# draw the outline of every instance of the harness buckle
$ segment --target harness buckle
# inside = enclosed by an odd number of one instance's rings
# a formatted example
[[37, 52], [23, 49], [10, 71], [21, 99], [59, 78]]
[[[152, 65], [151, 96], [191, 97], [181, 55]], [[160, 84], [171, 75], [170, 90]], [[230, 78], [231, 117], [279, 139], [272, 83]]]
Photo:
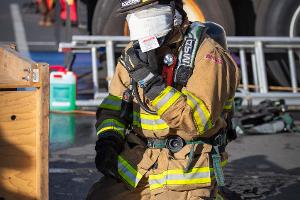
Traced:
[[226, 133], [225, 131], [221, 131], [223, 132], [219, 134], [213, 139], [213, 146], [220, 146], [218, 147], [222, 146], [225, 146], [227, 144], [227, 140]]
[[154, 144], [154, 140], [150, 138], [147, 140], [147, 147], [150, 148], [155, 148]]

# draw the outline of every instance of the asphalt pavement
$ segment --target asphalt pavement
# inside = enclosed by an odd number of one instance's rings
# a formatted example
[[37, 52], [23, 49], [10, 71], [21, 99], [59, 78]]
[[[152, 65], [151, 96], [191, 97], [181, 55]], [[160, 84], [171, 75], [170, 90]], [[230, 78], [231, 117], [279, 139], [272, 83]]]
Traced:
[[[229, 163], [225, 169], [226, 186], [233, 191], [239, 194], [245, 199], [292, 200], [300, 200], [300, 189], [300, 135], [292, 133], [281, 133], [283, 134], [247, 136], [239, 136], [238, 139], [229, 144], [227, 149], [230, 156]], [[74, 122], [69, 122], [68, 127], [74, 127], [67, 130], [61, 128], [59, 124], [51, 125], [53, 129], [59, 129], [62, 131], [55, 131], [51, 137], [50, 172], [50, 199], [68, 199], [77, 200], [84, 199], [91, 185], [102, 177], [101, 173], [97, 172], [94, 166], [94, 145], [96, 137], [94, 126], [95, 121], [94, 116], [82, 116], [56, 115], [56, 117], [62, 117], [67, 119], [74, 118]], [[74, 130], [74, 134], [69, 134], [68, 131]], [[62, 135], [66, 135], [65, 139]]]
[[[64, 25], [60, 20], [56, 20], [56, 22], [53, 26], [47, 27], [41, 26], [37, 24], [41, 18], [41, 14], [35, 13], [33, 9], [24, 8], [24, 5], [27, 3], [33, 2], [33, 0], [10, 0], [8, 1], [0, 1], [0, 22], [1, 26], [0, 37], [0, 43], [6, 43], [13, 42], [18, 44], [18, 39], [26, 38], [24, 42], [28, 45], [29, 51], [57, 51], [58, 47], [57, 45], [59, 42], [68, 41], [72, 35], [86, 34], [86, 31], [73, 27], [71, 29], [71, 34], [68, 34]], [[18, 20], [18, 14], [21, 17]]]

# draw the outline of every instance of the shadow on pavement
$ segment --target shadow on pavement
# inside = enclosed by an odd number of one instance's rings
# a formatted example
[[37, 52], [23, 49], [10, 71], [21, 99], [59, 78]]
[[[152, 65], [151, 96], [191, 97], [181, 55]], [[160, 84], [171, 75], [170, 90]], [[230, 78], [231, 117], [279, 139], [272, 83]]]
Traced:
[[271, 199], [269, 200], [280, 199], [296, 200], [300, 199], [300, 193], [296, 190], [299, 189], [300, 183], [300, 168], [290, 169], [292, 170], [286, 170], [275, 164], [267, 160], [267, 156], [261, 155], [256, 156], [252, 156], [237, 160], [229, 163], [225, 169], [225, 173], [227, 186], [230, 190], [234, 191], [242, 195], [243, 199]]

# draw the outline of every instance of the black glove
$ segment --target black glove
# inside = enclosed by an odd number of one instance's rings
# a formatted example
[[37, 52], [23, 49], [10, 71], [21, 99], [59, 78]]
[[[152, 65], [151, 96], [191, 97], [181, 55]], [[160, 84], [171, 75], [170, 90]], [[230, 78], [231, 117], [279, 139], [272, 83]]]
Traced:
[[96, 168], [105, 175], [108, 176], [112, 176], [116, 178], [118, 177], [118, 156], [122, 150], [123, 146], [123, 142], [118, 140], [120, 139], [119, 138], [115, 138], [112, 136], [116, 133], [111, 133], [112, 137], [108, 138], [99, 138], [95, 145], [96, 155], [95, 160]]
[[[150, 67], [149, 61], [149, 57], [148, 53], [142, 53], [140, 49], [136, 49], [133, 47], [131, 47], [124, 51], [123, 55], [124, 66], [128, 72], [130, 77], [139, 84], [140, 87], [143, 88], [147, 87], [150, 82], [157, 76], [157, 68], [158, 70], [157, 62], [153, 63]], [[156, 60], [155, 56], [154, 58], [151, 58], [151, 60]], [[152, 52], [152, 56], [153, 54], [155, 52]]]
[[139, 84], [140, 87], [144, 89], [145, 95], [151, 100], [155, 98], [165, 87], [164, 82], [162, 78], [159, 74], [159, 67], [157, 61], [156, 55], [155, 54], [155, 50], [152, 50], [144, 54], [140, 49], [136, 49], [133, 47], [129, 47], [123, 54], [121, 58], [123, 60], [124, 66], [128, 72], [130, 77]]

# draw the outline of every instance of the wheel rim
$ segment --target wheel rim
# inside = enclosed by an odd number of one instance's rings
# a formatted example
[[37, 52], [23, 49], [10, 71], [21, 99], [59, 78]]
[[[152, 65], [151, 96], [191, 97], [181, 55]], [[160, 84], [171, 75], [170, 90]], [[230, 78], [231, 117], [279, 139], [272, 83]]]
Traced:
[[[203, 22], [205, 21], [205, 17], [199, 5], [193, 0], [183, 0], [183, 7], [185, 11], [187, 14], [189, 20], [192, 21], [198, 21]], [[123, 32], [124, 36], [129, 36], [129, 30], [128, 25], [126, 20], [125, 22]]]
[[293, 37], [300, 36], [300, 5], [296, 10], [292, 18], [290, 25], [290, 37]]

